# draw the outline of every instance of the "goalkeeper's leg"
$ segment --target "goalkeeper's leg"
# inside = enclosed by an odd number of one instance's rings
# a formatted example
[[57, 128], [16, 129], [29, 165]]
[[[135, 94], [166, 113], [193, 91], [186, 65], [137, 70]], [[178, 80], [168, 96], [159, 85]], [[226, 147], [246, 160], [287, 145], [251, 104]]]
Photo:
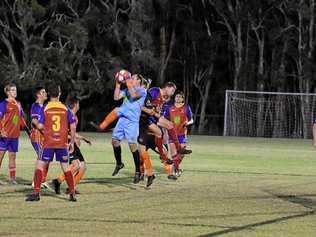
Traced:
[[107, 115], [99, 126], [100, 129], [104, 130], [112, 123], [118, 118], [118, 108], [113, 109], [108, 115]]

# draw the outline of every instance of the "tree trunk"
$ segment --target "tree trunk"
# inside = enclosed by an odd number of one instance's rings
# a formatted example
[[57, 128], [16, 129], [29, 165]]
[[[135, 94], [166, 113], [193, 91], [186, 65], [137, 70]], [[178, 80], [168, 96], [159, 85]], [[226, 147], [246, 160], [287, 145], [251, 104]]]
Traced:
[[199, 134], [201, 134], [205, 132], [205, 128], [208, 121], [207, 122], [206, 115], [206, 110], [209, 97], [209, 93], [212, 80], [209, 78], [208, 77], [207, 82], [205, 87], [204, 96], [203, 95], [202, 100], [200, 116], [198, 130]]

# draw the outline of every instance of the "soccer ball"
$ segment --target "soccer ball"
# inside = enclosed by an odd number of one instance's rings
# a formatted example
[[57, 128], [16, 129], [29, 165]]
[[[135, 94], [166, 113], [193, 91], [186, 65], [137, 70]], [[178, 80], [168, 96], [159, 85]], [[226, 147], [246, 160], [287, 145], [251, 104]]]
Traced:
[[121, 70], [120, 71], [116, 73], [115, 78], [116, 81], [120, 83], [125, 83], [126, 80], [131, 78], [131, 73], [128, 71], [123, 69]]

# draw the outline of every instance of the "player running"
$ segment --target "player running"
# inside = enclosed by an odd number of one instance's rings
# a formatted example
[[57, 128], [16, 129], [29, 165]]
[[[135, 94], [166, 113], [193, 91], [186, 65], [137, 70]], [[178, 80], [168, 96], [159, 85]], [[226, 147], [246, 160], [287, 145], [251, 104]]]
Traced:
[[[69, 160], [70, 166], [69, 166], [72, 173], [74, 177], [75, 183], [75, 187], [78, 184], [84, 175], [86, 171], [86, 163], [80, 149], [81, 140], [84, 141], [90, 145], [91, 145], [91, 141], [87, 138], [77, 133], [75, 135], [74, 151], [73, 152], [69, 154], [70, 159]], [[68, 97], [66, 104], [69, 109], [71, 109], [72, 112], [75, 116], [75, 120], [76, 128], [78, 124], [78, 120], [77, 113], [80, 107], [80, 100], [76, 97]], [[65, 180], [65, 176], [66, 175], [62, 174], [52, 181], [56, 194], [60, 194], [60, 187], [61, 183]], [[76, 187], [74, 192], [79, 195], [79, 192]], [[69, 189], [67, 187], [66, 193], [68, 194], [69, 193]]]
[[34, 174], [34, 193], [33, 193], [27, 197], [26, 201], [40, 201], [40, 188], [43, 177], [43, 171], [48, 164], [52, 161], [55, 154], [56, 160], [60, 162], [61, 168], [64, 172], [66, 181], [70, 190], [69, 201], [77, 201], [75, 197], [74, 182], [73, 176], [68, 164], [69, 159], [68, 146], [68, 130], [70, 126], [70, 136], [69, 151], [73, 153], [74, 147], [74, 142], [76, 129], [75, 118], [72, 112], [63, 104], [59, 100], [61, 94], [60, 87], [55, 84], [50, 84], [48, 88], [48, 93], [51, 99], [42, 111], [42, 115], [40, 117], [38, 126], [44, 133], [43, 148], [43, 152], [41, 156], [37, 161], [36, 168]]
[[[182, 92], [178, 92], [175, 96], [175, 103], [164, 110], [164, 117], [171, 121], [174, 125], [178, 138], [181, 147], [185, 148], [186, 146], [187, 130], [187, 126], [193, 124], [193, 118], [192, 111], [189, 105], [185, 104], [185, 100], [184, 93]], [[179, 166], [184, 156], [183, 155], [179, 157], [177, 155], [177, 150], [173, 140], [169, 139], [170, 151], [173, 158], [176, 176], [180, 176], [182, 172], [179, 168]]]
[[147, 80], [142, 77], [138, 75], [133, 75], [133, 78], [130, 73], [126, 71], [126, 83], [127, 89], [121, 89], [121, 84], [116, 80], [115, 88], [114, 93], [114, 100], [119, 100], [124, 98], [124, 102], [120, 107], [116, 109], [118, 118], [119, 118], [112, 135], [112, 143], [114, 154], [116, 161], [116, 166], [111, 176], [117, 175], [120, 170], [124, 167], [121, 157], [121, 148], [120, 143], [124, 138], [128, 141], [131, 152], [133, 156], [135, 167], [135, 174], [134, 178], [133, 183], [137, 184], [140, 180], [140, 157], [137, 144], [137, 140], [139, 132], [139, 121], [142, 107], [147, 93], [146, 88], [148, 84]]
[[1, 134], [0, 141], [0, 167], [6, 151], [8, 151], [9, 159], [9, 168], [10, 184], [17, 184], [16, 177], [16, 154], [18, 150], [20, 131], [21, 125], [22, 127], [25, 122], [23, 117], [24, 113], [20, 103], [16, 100], [17, 94], [17, 89], [15, 84], [10, 83], [5, 86], [4, 91], [7, 96], [7, 98], [0, 103], [0, 130]]

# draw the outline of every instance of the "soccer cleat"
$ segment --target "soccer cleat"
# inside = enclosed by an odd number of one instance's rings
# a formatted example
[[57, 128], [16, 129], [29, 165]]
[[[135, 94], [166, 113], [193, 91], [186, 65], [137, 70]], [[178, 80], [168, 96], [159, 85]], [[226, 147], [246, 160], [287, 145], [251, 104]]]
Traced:
[[117, 175], [119, 171], [123, 168], [124, 168], [124, 163], [120, 164], [122, 165], [116, 165], [116, 166], [112, 174], [112, 176], [113, 176]]
[[175, 171], [175, 175], [176, 177], [180, 177], [182, 175], [183, 171], [182, 169], [176, 169]]
[[191, 154], [192, 152], [193, 151], [185, 148], [182, 148], [178, 150], [179, 154]]
[[140, 182], [140, 173], [138, 172], [136, 172], [134, 178], [133, 183], [136, 184]]
[[58, 180], [59, 179], [53, 179], [52, 182], [54, 189], [55, 193], [57, 194], [61, 194], [60, 189], [60, 185], [61, 185]]
[[155, 180], [155, 175], [151, 175], [153, 176], [148, 176], [147, 178], [147, 182], [146, 187], [150, 187], [148, 186], [152, 185], [154, 178]]
[[71, 194], [73, 193], [69, 194], [69, 201], [74, 202], [78, 201], [77, 200], [75, 196], [75, 194]]
[[177, 180], [177, 177], [174, 175], [168, 175], [167, 179], [168, 178], [170, 180]]
[[40, 199], [40, 194], [38, 193], [33, 193], [31, 194], [27, 197], [25, 201], [39, 201]]

